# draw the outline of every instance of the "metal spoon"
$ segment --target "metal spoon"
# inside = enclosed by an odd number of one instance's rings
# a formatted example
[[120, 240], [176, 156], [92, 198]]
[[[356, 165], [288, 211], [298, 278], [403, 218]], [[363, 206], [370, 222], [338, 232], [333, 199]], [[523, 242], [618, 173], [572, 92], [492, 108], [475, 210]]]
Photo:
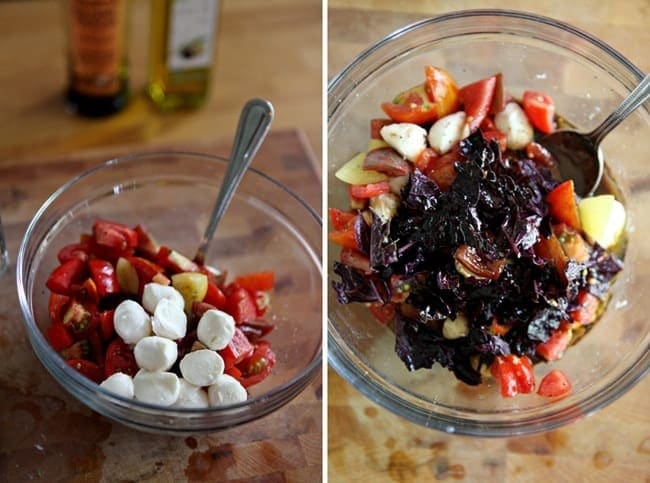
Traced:
[[270, 102], [260, 99], [253, 99], [248, 101], [242, 110], [227, 168], [214, 207], [194, 258], [197, 263], [204, 264], [206, 252], [217, 226], [225, 212], [244, 174], [267, 134], [274, 115], [274, 109]]
[[576, 193], [580, 196], [587, 196], [593, 194], [600, 182], [603, 174], [604, 163], [599, 146], [605, 136], [638, 107], [646, 101], [650, 94], [650, 74], [647, 74], [641, 82], [609, 116], [597, 127], [589, 133], [581, 133], [571, 130], [559, 130], [543, 138], [540, 143], [553, 154], [557, 161], [562, 179], [573, 179]]

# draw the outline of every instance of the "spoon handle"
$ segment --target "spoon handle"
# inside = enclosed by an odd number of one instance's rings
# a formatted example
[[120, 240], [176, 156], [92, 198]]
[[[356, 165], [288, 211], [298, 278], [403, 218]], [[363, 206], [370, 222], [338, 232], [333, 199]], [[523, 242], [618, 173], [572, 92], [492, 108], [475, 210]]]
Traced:
[[269, 102], [261, 99], [252, 99], [246, 103], [241, 114], [227, 168], [210, 218], [194, 258], [195, 262], [203, 264], [208, 246], [213, 236], [217, 226], [225, 212], [243, 176], [267, 134], [274, 115], [273, 105]]
[[646, 74], [643, 80], [637, 86], [623, 101], [616, 110], [613, 111], [602, 123], [588, 135], [593, 141], [594, 145], [598, 146], [604, 137], [632, 112], [647, 100], [650, 95], [650, 74]]

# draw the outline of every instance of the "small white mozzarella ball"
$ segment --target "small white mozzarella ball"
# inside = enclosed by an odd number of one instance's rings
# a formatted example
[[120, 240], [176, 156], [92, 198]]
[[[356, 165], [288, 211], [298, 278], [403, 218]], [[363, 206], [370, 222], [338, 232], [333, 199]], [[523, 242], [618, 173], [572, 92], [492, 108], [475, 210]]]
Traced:
[[215, 350], [220, 350], [225, 348], [231, 340], [235, 331], [235, 322], [232, 316], [224, 312], [217, 309], [210, 309], [205, 312], [200, 319], [197, 328], [197, 339], [210, 349]]
[[245, 401], [247, 398], [247, 394], [246, 390], [237, 379], [227, 374], [221, 374], [214, 383], [208, 387], [208, 395], [210, 406], [223, 406], [237, 403]]
[[174, 407], [195, 408], [205, 408], [209, 407], [209, 402], [207, 392], [202, 388], [188, 382], [185, 379], [181, 378], [179, 379], [180, 385], [180, 390], [178, 398], [173, 405]]
[[134, 354], [136, 362], [140, 368], [150, 371], [165, 371], [172, 367], [178, 356], [178, 348], [175, 342], [167, 338], [156, 336], [149, 336], [141, 339], [134, 347]]
[[134, 387], [134, 394], [136, 399], [146, 403], [164, 406], [169, 406], [175, 403], [179, 396], [180, 392], [180, 381], [176, 374], [169, 372], [161, 372], [157, 371], [153, 372], [142, 369], [136, 373], [133, 379]]
[[157, 304], [152, 319], [152, 328], [154, 333], [159, 336], [174, 340], [180, 339], [185, 337], [187, 328], [187, 317], [183, 309], [178, 307], [176, 303], [166, 298], [162, 298]]
[[467, 336], [469, 332], [469, 327], [467, 319], [463, 316], [458, 313], [455, 319], [446, 319], [443, 324], [442, 330], [442, 334], [445, 339], [452, 340], [457, 339], [461, 337]]
[[448, 152], [459, 142], [470, 134], [470, 130], [467, 121], [467, 117], [464, 111], [459, 111], [443, 117], [436, 121], [430, 128], [428, 136], [429, 145], [439, 154], [444, 154]]
[[133, 379], [129, 375], [119, 372], [113, 374], [100, 383], [100, 387], [101, 387], [118, 395], [127, 398], [134, 398], [134, 388]]
[[525, 113], [518, 103], [514, 102], [510, 102], [505, 105], [504, 109], [496, 114], [494, 119], [496, 127], [502, 132], [506, 134], [506, 142], [507, 148], [515, 150], [522, 149], [533, 140], [534, 130]]
[[416, 161], [418, 157], [426, 147], [426, 139], [427, 133], [425, 129], [416, 124], [408, 123], [397, 123], [383, 126], [379, 133], [385, 142], [395, 149], [401, 155], [412, 162]]
[[382, 223], [387, 223], [394, 217], [400, 204], [400, 198], [396, 195], [392, 193], [384, 193], [370, 198], [369, 205], [371, 210], [381, 219]]
[[125, 300], [116, 307], [113, 318], [115, 331], [127, 344], [136, 344], [141, 338], [151, 335], [151, 323], [149, 314], [136, 302], [132, 300]]
[[199, 386], [208, 386], [214, 383], [218, 377], [224, 372], [225, 365], [221, 356], [213, 350], [205, 349], [200, 349], [186, 354], [181, 360], [179, 365], [181, 373], [184, 379], [193, 384]]
[[159, 301], [163, 299], [168, 299], [175, 305], [176, 305], [183, 311], [185, 304], [183, 297], [180, 292], [173, 287], [168, 285], [163, 285], [153, 282], [144, 285], [142, 299], [142, 303], [144, 307], [148, 312], [153, 314]]

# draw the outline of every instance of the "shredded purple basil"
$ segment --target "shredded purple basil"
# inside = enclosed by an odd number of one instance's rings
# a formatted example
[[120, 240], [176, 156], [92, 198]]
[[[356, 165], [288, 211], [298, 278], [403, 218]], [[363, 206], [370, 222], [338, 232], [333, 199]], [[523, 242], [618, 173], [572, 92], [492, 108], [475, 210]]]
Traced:
[[[432, 367], [436, 362], [454, 372], [457, 378], [469, 384], [479, 384], [482, 379], [476, 361], [489, 364], [496, 355], [511, 353], [528, 356], [535, 361], [535, 346], [547, 340], [562, 320], [569, 320], [568, 311], [575, 307], [575, 298], [581, 289], [604, 298], [612, 279], [622, 268], [620, 260], [597, 245], [586, 263], [569, 262], [561, 276], [553, 264], [538, 257], [533, 248], [540, 238], [551, 234], [551, 224], [545, 201], [546, 194], [558, 184], [548, 169], [539, 166], [516, 151], [502, 157], [496, 143], [486, 141], [478, 130], [461, 142], [461, 160], [454, 165], [457, 176], [448, 190], [443, 191], [425, 175], [415, 169], [401, 194], [402, 201], [396, 215], [386, 224], [375, 216], [367, 234], [358, 235], [358, 240], [363, 240], [362, 251], [369, 255], [372, 274], [368, 275], [336, 262], [333, 269], [342, 280], [333, 284], [340, 302], [385, 302], [391, 299], [391, 277], [397, 277], [409, 285], [408, 316], [400, 309], [395, 319], [396, 352], [409, 370]], [[454, 262], [454, 254], [461, 245], [473, 247], [489, 260], [507, 260], [497, 280], [461, 276]], [[469, 322], [469, 334], [449, 341], [442, 336], [441, 327], [444, 320], [455, 317], [462, 313]], [[511, 329], [503, 336], [493, 335], [487, 331], [495, 317]], [[355, 224], [356, 233], [366, 233]]]

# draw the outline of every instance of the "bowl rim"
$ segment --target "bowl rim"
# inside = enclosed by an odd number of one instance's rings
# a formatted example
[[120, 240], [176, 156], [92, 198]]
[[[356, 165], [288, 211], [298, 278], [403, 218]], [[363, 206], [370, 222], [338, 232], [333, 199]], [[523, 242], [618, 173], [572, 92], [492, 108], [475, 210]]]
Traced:
[[[650, 372], [650, 355], [649, 348], [631, 363], [626, 373], [587, 400], [577, 399], [559, 410], [541, 415], [526, 415], [513, 421], [498, 421], [472, 420], [452, 414], [449, 407], [440, 405], [446, 412], [434, 413], [400, 396], [409, 390], [391, 385], [391, 391], [374, 381], [370, 374], [375, 374], [380, 381], [382, 376], [365, 363], [357, 364], [356, 355], [347, 353], [343, 339], [334, 325], [332, 311], [328, 311], [327, 345], [328, 349], [327, 360], [334, 370], [345, 380], [372, 401], [399, 416], [421, 426], [450, 433], [484, 437], [503, 437], [544, 432], [591, 415], [625, 394]], [[330, 79], [328, 86], [328, 123], [332, 120], [341, 104], [341, 100], [346, 98], [363, 79], [348, 86], [343, 86], [346, 77], [376, 52], [385, 47], [391, 42], [416, 30], [445, 22], [469, 18], [494, 17], [539, 24], [578, 37], [600, 51], [633, 75], [640, 81], [644, 75], [633, 63], [605, 42], [578, 28], [556, 19], [523, 11], [503, 9], [469, 9], [447, 13], [413, 22], [395, 30], [369, 46]], [[425, 401], [422, 397], [416, 396], [417, 401]], [[648, 108], [641, 106], [646, 112], [650, 112]]]
[[[308, 364], [288, 381], [246, 401], [225, 406], [202, 408], [168, 407], [152, 404], [121, 396], [103, 388], [78, 372], [67, 364], [51, 347], [38, 327], [35, 319], [29, 308], [28, 297], [24, 288], [28, 274], [22, 274], [26, 259], [27, 244], [38, 223], [52, 204], [71, 187], [100, 172], [130, 163], [140, 162], [145, 158], [153, 158], [167, 156], [186, 156], [204, 159], [214, 163], [226, 164], [229, 159], [216, 155], [185, 150], [155, 150], [132, 153], [111, 158], [76, 175], [57, 188], [40, 206], [29, 222], [20, 244], [16, 262], [16, 283], [20, 307], [31, 344], [36, 343], [40, 351], [34, 351], [43, 364], [41, 357], [45, 357], [55, 364], [57, 370], [77, 386], [88, 392], [100, 394], [105, 402], [122, 407], [160, 416], [216, 416], [226, 411], [235, 411], [261, 406], [266, 402], [278, 399], [291, 388], [297, 387], [301, 390], [292, 395], [291, 399], [301, 392], [317, 374], [317, 370], [322, 364], [322, 331], [319, 345]], [[322, 229], [322, 218], [307, 202], [285, 185], [258, 169], [250, 166], [245, 173], [251, 173], [285, 192], [301, 206]], [[322, 279], [323, 271], [322, 257], [313, 257]], [[58, 383], [68, 389], [58, 375], [53, 374], [51, 368], [45, 367]], [[146, 429], [147, 425], [137, 424]], [[158, 428], [151, 425], [150, 429]], [[75, 398], [80, 399], [75, 393]]]

